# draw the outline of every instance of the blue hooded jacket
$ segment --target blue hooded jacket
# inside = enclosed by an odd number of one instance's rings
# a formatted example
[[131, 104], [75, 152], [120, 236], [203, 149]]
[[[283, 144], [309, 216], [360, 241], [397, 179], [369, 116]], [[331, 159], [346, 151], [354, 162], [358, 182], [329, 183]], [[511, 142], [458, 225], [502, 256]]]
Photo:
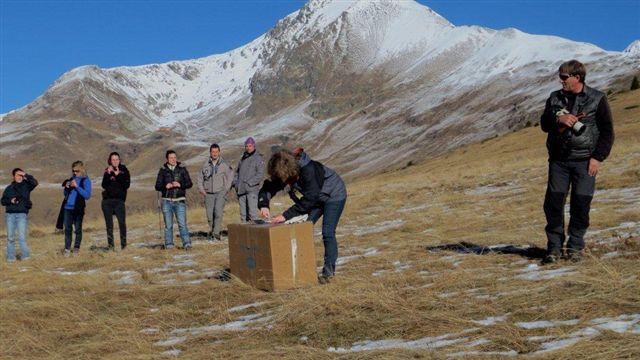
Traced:
[[88, 200], [91, 196], [92, 190], [92, 186], [91, 181], [88, 176], [73, 176], [71, 180], [75, 180], [78, 185], [76, 188], [65, 188], [64, 191], [65, 197], [68, 194], [67, 200], [64, 207], [67, 210], [74, 210], [78, 199], [79, 194], [84, 200]]

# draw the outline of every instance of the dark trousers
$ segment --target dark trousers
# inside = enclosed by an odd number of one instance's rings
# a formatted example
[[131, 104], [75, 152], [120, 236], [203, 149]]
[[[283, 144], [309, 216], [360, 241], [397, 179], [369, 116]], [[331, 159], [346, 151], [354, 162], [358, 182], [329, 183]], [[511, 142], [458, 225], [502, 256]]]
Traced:
[[65, 209], [64, 212], [64, 224], [65, 246], [65, 250], [70, 250], [71, 246], [72, 238], [72, 225], [75, 232], [75, 241], [74, 248], [79, 249], [82, 239], [82, 223], [84, 214], [74, 214], [74, 211]]
[[322, 233], [324, 248], [324, 265], [322, 271], [322, 275], [327, 276], [334, 276], [336, 265], [336, 261], [338, 257], [338, 248], [335, 234], [338, 223], [346, 203], [346, 198], [345, 200], [328, 202], [324, 203], [322, 207], [313, 209], [309, 215], [310, 220], [315, 224], [321, 216], [323, 216]]
[[114, 242], [113, 229], [114, 225], [113, 220], [113, 215], [115, 215], [118, 222], [121, 248], [126, 247], [126, 213], [125, 202], [120, 199], [103, 199], [101, 205], [105, 220], [107, 235], [108, 247], [114, 247]]
[[571, 187], [570, 204], [570, 218], [568, 230], [569, 238], [567, 245], [567, 253], [578, 252], [584, 249], [584, 237], [589, 225], [589, 211], [595, 188], [595, 176], [588, 176], [588, 160], [583, 161], [550, 161], [547, 188], [544, 205], [544, 210], [547, 222], [545, 229], [548, 241], [547, 248], [549, 254], [560, 255], [565, 241], [564, 220], [564, 212], [565, 200]]

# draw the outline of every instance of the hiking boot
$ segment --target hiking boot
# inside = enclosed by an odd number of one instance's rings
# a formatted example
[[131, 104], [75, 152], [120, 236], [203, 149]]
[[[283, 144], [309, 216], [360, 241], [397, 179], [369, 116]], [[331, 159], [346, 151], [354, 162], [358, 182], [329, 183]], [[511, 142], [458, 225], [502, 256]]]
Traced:
[[221, 241], [221, 235], [219, 234], [217, 234], [213, 236], [215, 241]]
[[73, 248], [72, 253], [74, 256], [78, 256], [79, 252], [79, 248]]
[[210, 242], [214, 241], [214, 237], [212, 233], [213, 232], [209, 232], [208, 231], [206, 240]]
[[190, 245], [188, 245], [184, 247], [184, 250], [188, 252], [192, 250], [192, 246]]
[[63, 249], [62, 251], [62, 255], [65, 257], [69, 257], [71, 255], [71, 251], [68, 249]]
[[165, 244], [163, 248], [166, 250], [169, 250], [174, 248], [174, 245], [173, 244], [167, 245]]
[[559, 256], [555, 254], [549, 254], [545, 256], [545, 257], [541, 262], [542, 265], [546, 265], [551, 264], [558, 262], [559, 258]]
[[121, 250], [124, 250], [125, 249], [127, 245], [125, 244], [123, 245], [121, 245]]
[[325, 285], [323, 284], [328, 284], [331, 282], [332, 276], [324, 275], [318, 275], [318, 281], [319, 283]]
[[576, 263], [577, 263], [583, 260], [583, 257], [582, 252], [578, 251], [569, 251], [567, 254], [566, 259], [571, 262]]

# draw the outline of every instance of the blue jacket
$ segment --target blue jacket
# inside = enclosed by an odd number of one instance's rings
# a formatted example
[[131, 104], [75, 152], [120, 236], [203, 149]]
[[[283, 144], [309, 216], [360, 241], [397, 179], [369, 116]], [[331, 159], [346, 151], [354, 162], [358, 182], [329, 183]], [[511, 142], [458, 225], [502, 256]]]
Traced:
[[[92, 191], [92, 186], [91, 181], [88, 176], [78, 177], [80, 176], [73, 176], [72, 178], [66, 181], [63, 185], [65, 185], [67, 181], [75, 180], [79, 187], [73, 188], [65, 188], [64, 193], [67, 199], [64, 208], [67, 210], [73, 210], [84, 211], [84, 201], [90, 199]], [[79, 207], [76, 210], [76, 205]], [[78, 197], [79, 194], [81, 198]]]

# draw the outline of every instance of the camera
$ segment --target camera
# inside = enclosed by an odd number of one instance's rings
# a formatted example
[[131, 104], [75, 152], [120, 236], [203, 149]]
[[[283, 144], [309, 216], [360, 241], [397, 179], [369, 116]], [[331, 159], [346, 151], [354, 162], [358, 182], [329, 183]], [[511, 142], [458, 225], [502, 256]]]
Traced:
[[586, 127], [581, 121], [577, 121], [573, 126], [572, 129], [573, 133], [578, 136], [582, 134], [586, 128]]
[[[572, 127], [572, 131], [576, 136], [580, 136], [586, 129], [586, 128], [585, 124], [578, 120], [579, 121], [576, 121]], [[570, 114], [570, 112], [564, 108], [561, 108], [555, 112], [556, 116], [558, 117], [564, 115]], [[578, 119], [585, 117], [583, 113], [577, 115]]]

